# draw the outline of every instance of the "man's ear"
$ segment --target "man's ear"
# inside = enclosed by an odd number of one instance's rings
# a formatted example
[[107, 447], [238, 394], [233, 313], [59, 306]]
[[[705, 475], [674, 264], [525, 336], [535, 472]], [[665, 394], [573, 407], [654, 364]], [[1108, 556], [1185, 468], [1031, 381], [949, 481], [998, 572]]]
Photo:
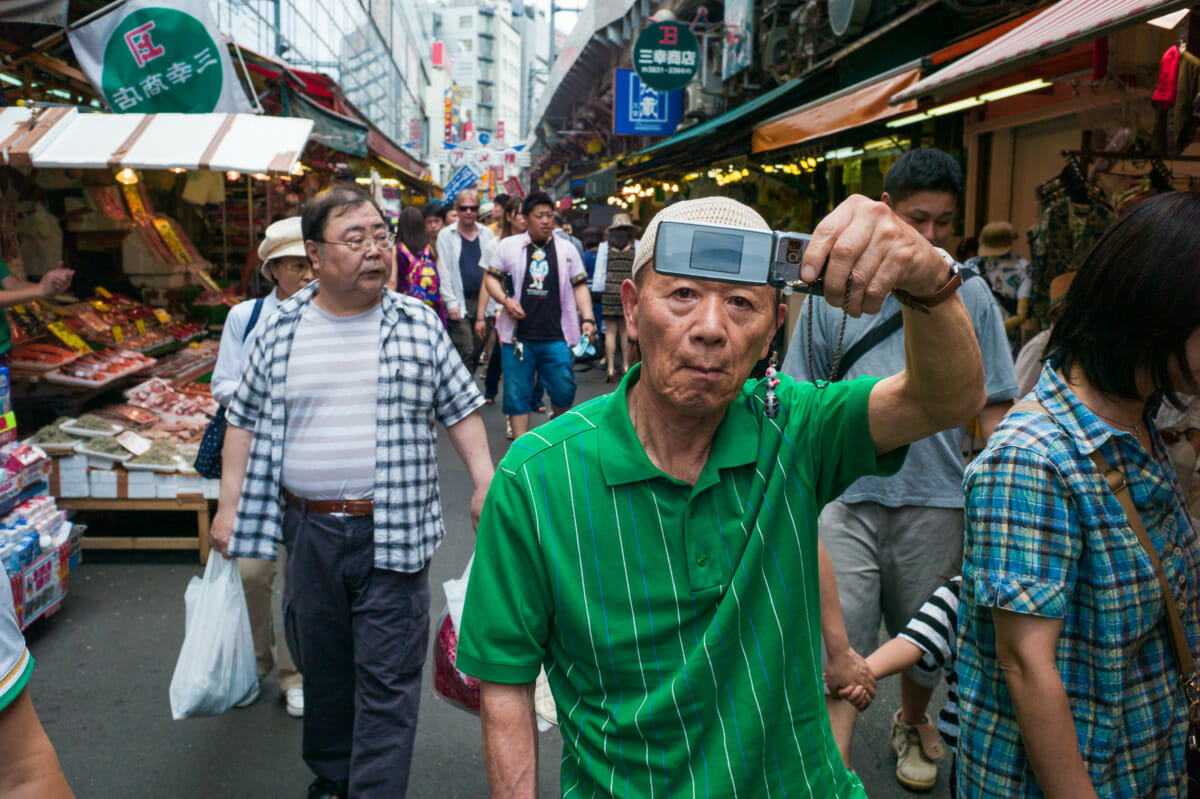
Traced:
[[765, 341], [758, 356], [758, 360], [768, 357], [778, 331], [782, 329], [785, 322], [788, 310], [786, 303], [779, 303], [777, 307], [777, 317], [768, 337]]
[[[621, 285], [621, 299], [626, 324], [627, 336], [631, 339], [638, 339], [638, 332], [637, 312], [640, 299], [640, 286], [632, 279], [626, 279]], [[642, 269], [650, 268], [650, 265], [644, 265]]]
[[305, 246], [306, 254], [314, 272], [319, 274], [319, 243], [312, 240], [307, 240], [304, 242]]
[[881, 196], [881, 202], [885, 204], [890, 209], [895, 210], [892, 200], [888, 192], [884, 191]]

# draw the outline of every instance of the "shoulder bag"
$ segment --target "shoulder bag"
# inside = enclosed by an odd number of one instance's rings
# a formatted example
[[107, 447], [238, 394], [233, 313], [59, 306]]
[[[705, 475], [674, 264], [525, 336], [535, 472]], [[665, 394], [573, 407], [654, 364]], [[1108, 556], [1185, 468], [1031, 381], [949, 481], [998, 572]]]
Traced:
[[[226, 426], [225, 407], [221, 406], [207, 426], [201, 440], [195, 461], [194, 467], [199, 475], [208, 479], [217, 479], [221, 477], [223, 444]], [[255, 303], [246, 329], [243, 334], [242, 342], [244, 343], [256, 325], [261, 313], [264, 298], [258, 298]]]

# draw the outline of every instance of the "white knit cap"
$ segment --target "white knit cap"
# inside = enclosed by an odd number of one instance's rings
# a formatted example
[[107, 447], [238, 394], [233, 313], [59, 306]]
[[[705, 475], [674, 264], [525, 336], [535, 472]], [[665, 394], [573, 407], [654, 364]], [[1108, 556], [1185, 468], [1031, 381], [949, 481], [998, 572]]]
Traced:
[[751, 207], [726, 197], [715, 196], [680, 202], [666, 207], [652, 218], [643, 234], [632, 265], [632, 275], [636, 276], [639, 269], [653, 259], [659, 223], [663, 220], [675, 220], [771, 231], [770, 227], [762, 216]]

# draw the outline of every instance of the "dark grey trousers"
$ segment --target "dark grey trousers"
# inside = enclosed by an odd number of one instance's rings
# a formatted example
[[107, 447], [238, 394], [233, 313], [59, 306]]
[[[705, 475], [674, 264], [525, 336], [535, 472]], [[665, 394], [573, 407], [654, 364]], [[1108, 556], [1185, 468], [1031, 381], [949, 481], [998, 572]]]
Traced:
[[282, 530], [289, 554], [283, 609], [287, 639], [304, 679], [305, 699], [302, 757], [317, 776], [336, 781], [349, 779], [349, 794], [353, 799], [394, 798], [406, 795], [419, 707], [422, 672], [428, 644], [430, 595], [427, 568], [414, 574], [375, 569], [372, 518], [304, 513], [288, 505]]

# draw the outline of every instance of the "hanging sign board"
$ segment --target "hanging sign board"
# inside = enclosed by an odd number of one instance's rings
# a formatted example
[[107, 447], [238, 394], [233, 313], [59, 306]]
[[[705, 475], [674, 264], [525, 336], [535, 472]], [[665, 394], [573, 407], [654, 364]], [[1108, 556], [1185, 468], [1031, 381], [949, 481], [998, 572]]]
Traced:
[[642, 82], [651, 88], [660, 91], [669, 91], [683, 88], [694, 78], [699, 66], [699, 44], [695, 35], [683, 24], [671, 20], [652, 24], [640, 33], [635, 43], [633, 57], [635, 69]]
[[664, 92], [655, 90], [644, 83], [634, 70], [617, 69], [614, 84], [615, 89], [613, 119], [614, 135], [668, 135], [674, 133], [682, 118], [683, 90], [677, 90]]

